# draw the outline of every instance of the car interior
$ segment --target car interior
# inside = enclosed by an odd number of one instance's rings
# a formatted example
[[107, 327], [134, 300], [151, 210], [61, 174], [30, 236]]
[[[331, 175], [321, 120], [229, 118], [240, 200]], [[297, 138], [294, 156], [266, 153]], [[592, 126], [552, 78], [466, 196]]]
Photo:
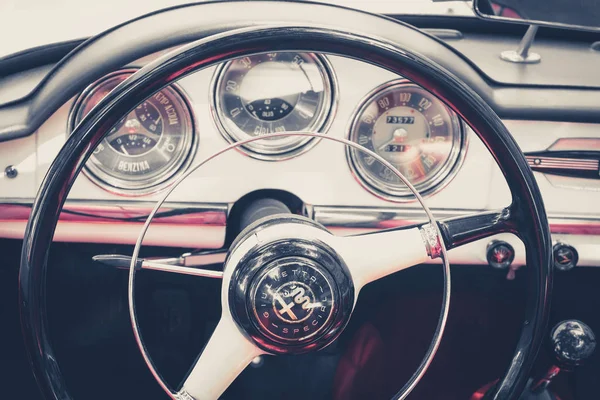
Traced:
[[600, 322], [600, 80], [600, 3], [596, 0], [320, 0], [105, 1], [94, 4], [72, 0], [9, 0], [0, 7], [0, 383], [0, 399], [163, 399], [186, 400], [238, 399], [589, 400], [600, 398], [600, 356], [595, 349]]

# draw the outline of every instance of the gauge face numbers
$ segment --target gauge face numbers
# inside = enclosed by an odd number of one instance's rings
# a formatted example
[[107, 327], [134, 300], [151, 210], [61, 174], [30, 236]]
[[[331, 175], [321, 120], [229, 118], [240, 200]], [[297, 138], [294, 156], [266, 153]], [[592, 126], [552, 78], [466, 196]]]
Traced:
[[[356, 142], [379, 155], [402, 173], [421, 194], [427, 193], [437, 187], [456, 167], [464, 140], [463, 132], [457, 116], [439, 100], [418, 86], [403, 81], [387, 84], [372, 93], [360, 107], [351, 127], [350, 140]], [[351, 167], [368, 189], [381, 196], [394, 200], [401, 200], [412, 195], [409, 189], [393, 171], [368, 154], [351, 148], [348, 152]]]
[[[139, 191], [146, 191], [166, 182], [186, 164], [193, 148], [194, 140], [193, 126], [188, 106], [179, 92], [172, 87], [167, 87], [140, 104], [117, 123], [95, 150], [86, 167], [86, 172], [103, 185], [110, 185], [110, 190]], [[72, 130], [98, 102], [115, 87], [133, 73], [122, 71], [110, 75], [86, 90], [79, 99], [72, 123]]]
[[[329, 118], [333, 102], [333, 86], [331, 71], [325, 59], [320, 56], [307, 53], [283, 52], [256, 55], [237, 59], [224, 65], [217, 73], [213, 92], [217, 123], [226, 139], [233, 143], [253, 137], [263, 136], [292, 131], [322, 132], [325, 128]], [[249, 154], [258, 158], [283, 158], [295, 155], [306, 147], [309, 142], [314, 142], [314, 138], [291, 136], [254, 141], [242, 147]]]

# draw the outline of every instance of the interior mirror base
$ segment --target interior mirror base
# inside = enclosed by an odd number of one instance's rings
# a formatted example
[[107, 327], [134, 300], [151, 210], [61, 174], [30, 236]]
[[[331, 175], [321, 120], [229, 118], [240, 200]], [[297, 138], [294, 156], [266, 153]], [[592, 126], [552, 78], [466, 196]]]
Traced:
[[529, 50], [534, 41], [538, 29], [538, 25], [530, 25], [522, 39], [517, 49], [518, 50], [510, 50], [504, 51], [500, 54], [500, 58], [505, 61], [514, 63], [531, 64], [541, 62], [541, 57], [539, 53], [531, 52]]
[[557, 0], [550, 2], [540, 2], [536, 0], [473, 0], [473, 7], [476, 15], [483, 19], [552, 27], [593, 31], [600, 32], [600, 14], [595, 2], [582, 3], [575, 7], [571, 0]]

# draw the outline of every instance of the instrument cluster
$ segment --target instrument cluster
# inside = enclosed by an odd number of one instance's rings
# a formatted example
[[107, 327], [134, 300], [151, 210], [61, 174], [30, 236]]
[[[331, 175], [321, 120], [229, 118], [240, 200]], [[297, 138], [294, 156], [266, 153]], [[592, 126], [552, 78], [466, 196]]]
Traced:
[[[215, 125], [224, 140], [231, 143], [263, 135], [265, 140], [255, 141], [239, 148], [244, 155], [264, 162], [277, 161], [298, 157], [319, 143], [319, 138], [293, 137], [268, 138], [270, 134], [297, 131], [327, 134], [335, 116], [339, 93], [335, 72], [325, 55], [295, 52], [280, 52], [254, 55], [234, 60], [217, 67], [210, 90], [210, 106]], [[408, 178], [421, 194], [431, 194], [448, 182], [457, 171], [465, 154], [466, 140], [465, 130], [459, 117], [432, 94], [407, 80], [397, 78], [375, 88], [356, 104], [345, 137], [380, 155]], [[167, 186], [191, 165], [202, 136], [195, 123], [194, 108], [182, 88], [175, 83], [159, 91], [125, 115], [108, 133], [86, 165], [85, 172], [90, 179], [105, 190], [124, 195], [142, 195], [155, 192]], [[346, 148], [348, 169], [368, 192], [381, 199], [396, 202], [411, 200], [412, 194], [391, 170], [364, 152]], [[69, 122], [71, 131], [106, 94], [134, 73], [136, 69], [124, 69], [112, 73], [89, 86], [74, 103]]]

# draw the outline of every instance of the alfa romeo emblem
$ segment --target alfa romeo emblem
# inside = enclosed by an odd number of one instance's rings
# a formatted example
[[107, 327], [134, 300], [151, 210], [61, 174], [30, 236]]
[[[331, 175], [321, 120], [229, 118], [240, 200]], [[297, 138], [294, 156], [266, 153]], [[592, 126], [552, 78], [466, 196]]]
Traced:
[[314, 336], [326, 326], [332, 314], [334, 302], [334, 297], [331, 280], [328, 273], [315, 266], [310, 260], [294, 257], [278, 263], [263, 273], [254, 287], [252, 300], [254, 313], [261, 330], [273, 337], [286, 341], [298, 341], [305, 340]]

